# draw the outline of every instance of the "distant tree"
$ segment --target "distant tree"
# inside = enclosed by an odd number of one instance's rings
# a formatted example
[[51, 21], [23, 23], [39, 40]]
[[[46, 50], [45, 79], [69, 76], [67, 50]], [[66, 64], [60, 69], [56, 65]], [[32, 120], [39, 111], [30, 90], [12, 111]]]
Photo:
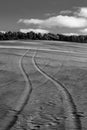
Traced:
[[74, 35], [70, 36], [66, 36], [62, 34], [51, 34], [53, 33], [44, 34], [38, 33], [38, 34], [31, 31], [31, 32], [26, 33], [18, 32], [13, 32], [9, 31], [5, 33], [5, 34], [1, 32], [0, 33], [0, 40], [17, 40], [21, 39], [28, 40], [26, 39], [35, 40], [53, 40], [62, 41], [77, 42], [84, 43], [82, 42], [87, 43], [87, 35], [80, 35], [78, 36]]
[[36, 34], [36, 40], [42, 40], [43, 35], [41, 33], [37, 33], [39, 34]]
[[5, 40], [5, 38], [4, 34], [0, 32], [0, 40]]

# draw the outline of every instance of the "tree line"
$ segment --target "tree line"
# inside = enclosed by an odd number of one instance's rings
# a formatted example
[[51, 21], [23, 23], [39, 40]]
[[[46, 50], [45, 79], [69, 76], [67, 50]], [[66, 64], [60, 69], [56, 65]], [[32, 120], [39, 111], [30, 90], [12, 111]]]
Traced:
[[87, 41], [87, 35], [80, 35], [78, 36], [74, 35], [68, 36], [61, 34], [54, 34], [50, 33], [46, 34], [37, 33], [39, 34], [32, 32], [32, 31], [27, 33], [17, 32], [12, 32], [11, 31], [4, 33], [0, 32], [0, 40], [48, 40], [63, 41], [75, 42], [86, 43]]

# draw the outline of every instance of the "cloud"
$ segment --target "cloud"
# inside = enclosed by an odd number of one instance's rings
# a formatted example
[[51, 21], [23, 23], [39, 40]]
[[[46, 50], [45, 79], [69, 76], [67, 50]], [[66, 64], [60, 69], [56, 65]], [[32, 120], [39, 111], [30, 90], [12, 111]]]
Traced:
[[36, 33], [40, 33], [44, 34], [45, 33], [49, 33], [49, 31], [48, 30], [40, 29], [20, 29], [20, 32], [27, 33], [27, 32], [31, 32], [32, 31]]
[[87, 19], [73, 16], [69, 16], [65, 15], [66, 16], [61, 15], [57, 15], [59, 16], [51, 17], [49, 18], [44, 20], [40, 19], [21, 19], [17, 22], [20, 23], [21, 22], [27, 25], [32, 25], [30, 24], [39, 25], [37, 26], [45, 28], [48, 27], [46, 28], [58, 27], [56, 26], [61, 27], [75, 28], [79, 28], [86, 27], [87, 25]]
[[76, 15], [82, 17], [87, 18], [87, 7], [78, 7], [77, 10], [78, 8], [77, 12], [73, 13]]
[[0, 31], [2, 33], [6, 33], [6, 31]]
[[64, 10], [59, 12], [61, 13], [59, 14], [71, 14], [73, 12], [70, 10]]
[[80, 30], [81, 33], [86, 34], [87, 34], [87, 28]]
[[53, 16], [57, 13], [45, 13], [45, 16], [49, 17], [52, 16]]
[[17, 22], [19, 23], [23, 23], [27, 25], [32, 24], [40, 24], [44, 21], [43, 20], [35, 19], [21, 19]]
[[[72, 33], [69, 34], [71, 35], [78, 35], [78, 34], [79, 31], [79, 33], [83, 34], [87, 34], [87, 7], [74, 7], [74, 8], [70, 10], [66, 10], [60, 11], [60, 14], [59, 12], [57, 16], [55, 12], [55, 16], [54, 17], [54, 13], [49, 13], [45, 14], [50, 18], [41, 19], [37, 19], [33, 18], [29, 19], [21, 19], [17, 22], [19, 23], [23, 23], [28, 26], [35, 25], [35, 27], [39, 28], [37, 29], [22, 29], [20, 30], [26, 32], [33, 31], [37, 33], [39, 32], [42, 33], [46, 33], [50, 32], [47, 30], [53, 31], [55, 32], [59, 27], [60, 32], [63, 28], [63, 30], [69, 29], [69, 33], [70, 31], [71, 29], [71, 32], [72, 32], [73, 29], [74, 33], [73, 33]], [[69, 35], [68, 33], [66, 33], [67, 36], [67, 34]], [[77, 32], [76, 34], [75, 32], [76, 32]]]
[[78, 36], [80, 34], [76, 33], [62, 33], [63, 35], [70, 36], [74, 35]]

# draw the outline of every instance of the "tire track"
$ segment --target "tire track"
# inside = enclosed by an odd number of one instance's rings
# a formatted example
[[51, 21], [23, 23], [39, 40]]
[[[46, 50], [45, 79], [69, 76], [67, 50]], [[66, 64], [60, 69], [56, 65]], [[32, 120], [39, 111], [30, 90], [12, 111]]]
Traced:
[[46, 78], [52, 82], [56, 86], [57, 90], [61, 92], [61, 94], [63, 97], [63, 102], [64, 106], [67, 116], [66, 122], [67, 126], [66, 124], [66, 130], [67, 130], [68, 127], [68, 130], [82, 130], [82, 128], [80, 118], [78, 114], [76, 106], [72, 98], [72, 97], [66, 88], [58, 81], [42, 70], [37, 63], [35, 59], [36, 57], [37, 52], [35, 52], [32, 58], [32, 61], [34, 66], [37, 70], [38, 71]]
[[29, 77], [26, 72], [23, 65], [23, 59], [25, 55], [30, 51], [28, 49], [23, 55], [23, 57], [22, 55], [19, 61], [19, 67], [24, 78], [26, 82], [26, 87], [19, 99], [16, 105], [15, 106], [14, 110], [10, 111], [6, 117], [3, 124], [1, 125], [3, 125], [1, 129], [2, 130], [9, 130], [13, 127], [17, 120], [18, 116], [22, 111], [27, 103], [28, 99], [29, 100], [32, 90], [32, 84], [29, 78]]

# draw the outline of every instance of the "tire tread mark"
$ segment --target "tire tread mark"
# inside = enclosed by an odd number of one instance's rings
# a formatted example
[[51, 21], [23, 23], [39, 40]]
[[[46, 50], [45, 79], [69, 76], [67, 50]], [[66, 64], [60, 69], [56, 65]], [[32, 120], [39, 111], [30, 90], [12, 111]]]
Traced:
[[4, 121], [5, 123], [2, 124], [1, 129], [2, 130], [9, 130], [13, 127], [16, 122], [18, 118], [18, 116], [22, 111], [27, 103], [28, 99], [29, 100], [32, 90], [32, 84], [29, 77], [26, 72], [23, 65], [23, 59], [25, 55], [30, 51], [28, 49], [23, 55], [23, 57], [22, 55], [19, 61], [19, 66], [22, 74], [26, 82], [26, 87], [19, 99], [17, 103], [18, 104], [16, 104], [14, 109], [10, 111], [9, 112]]
[[62, 97], [63, 95], [64, 104], [66, 108], [67, 112], [67, 117], [68, 115], [67, 119], [69, 126], [70, 129], [68, 130], [82, 130], [81, 122], [78, 114], [76, 106], [71, 95], [68, 91], [64, 86], [64, 85], [55, 79], [50, 75], [48, 74], [40, 68], [36, 61], [36, 58], [37, 52], [36, 50], [32, 58], [32, 61], [36, 69], [44, 76], [53, 83], [54, 83], [54, 84], [58, 90], [59, 92], [60, 90]]

